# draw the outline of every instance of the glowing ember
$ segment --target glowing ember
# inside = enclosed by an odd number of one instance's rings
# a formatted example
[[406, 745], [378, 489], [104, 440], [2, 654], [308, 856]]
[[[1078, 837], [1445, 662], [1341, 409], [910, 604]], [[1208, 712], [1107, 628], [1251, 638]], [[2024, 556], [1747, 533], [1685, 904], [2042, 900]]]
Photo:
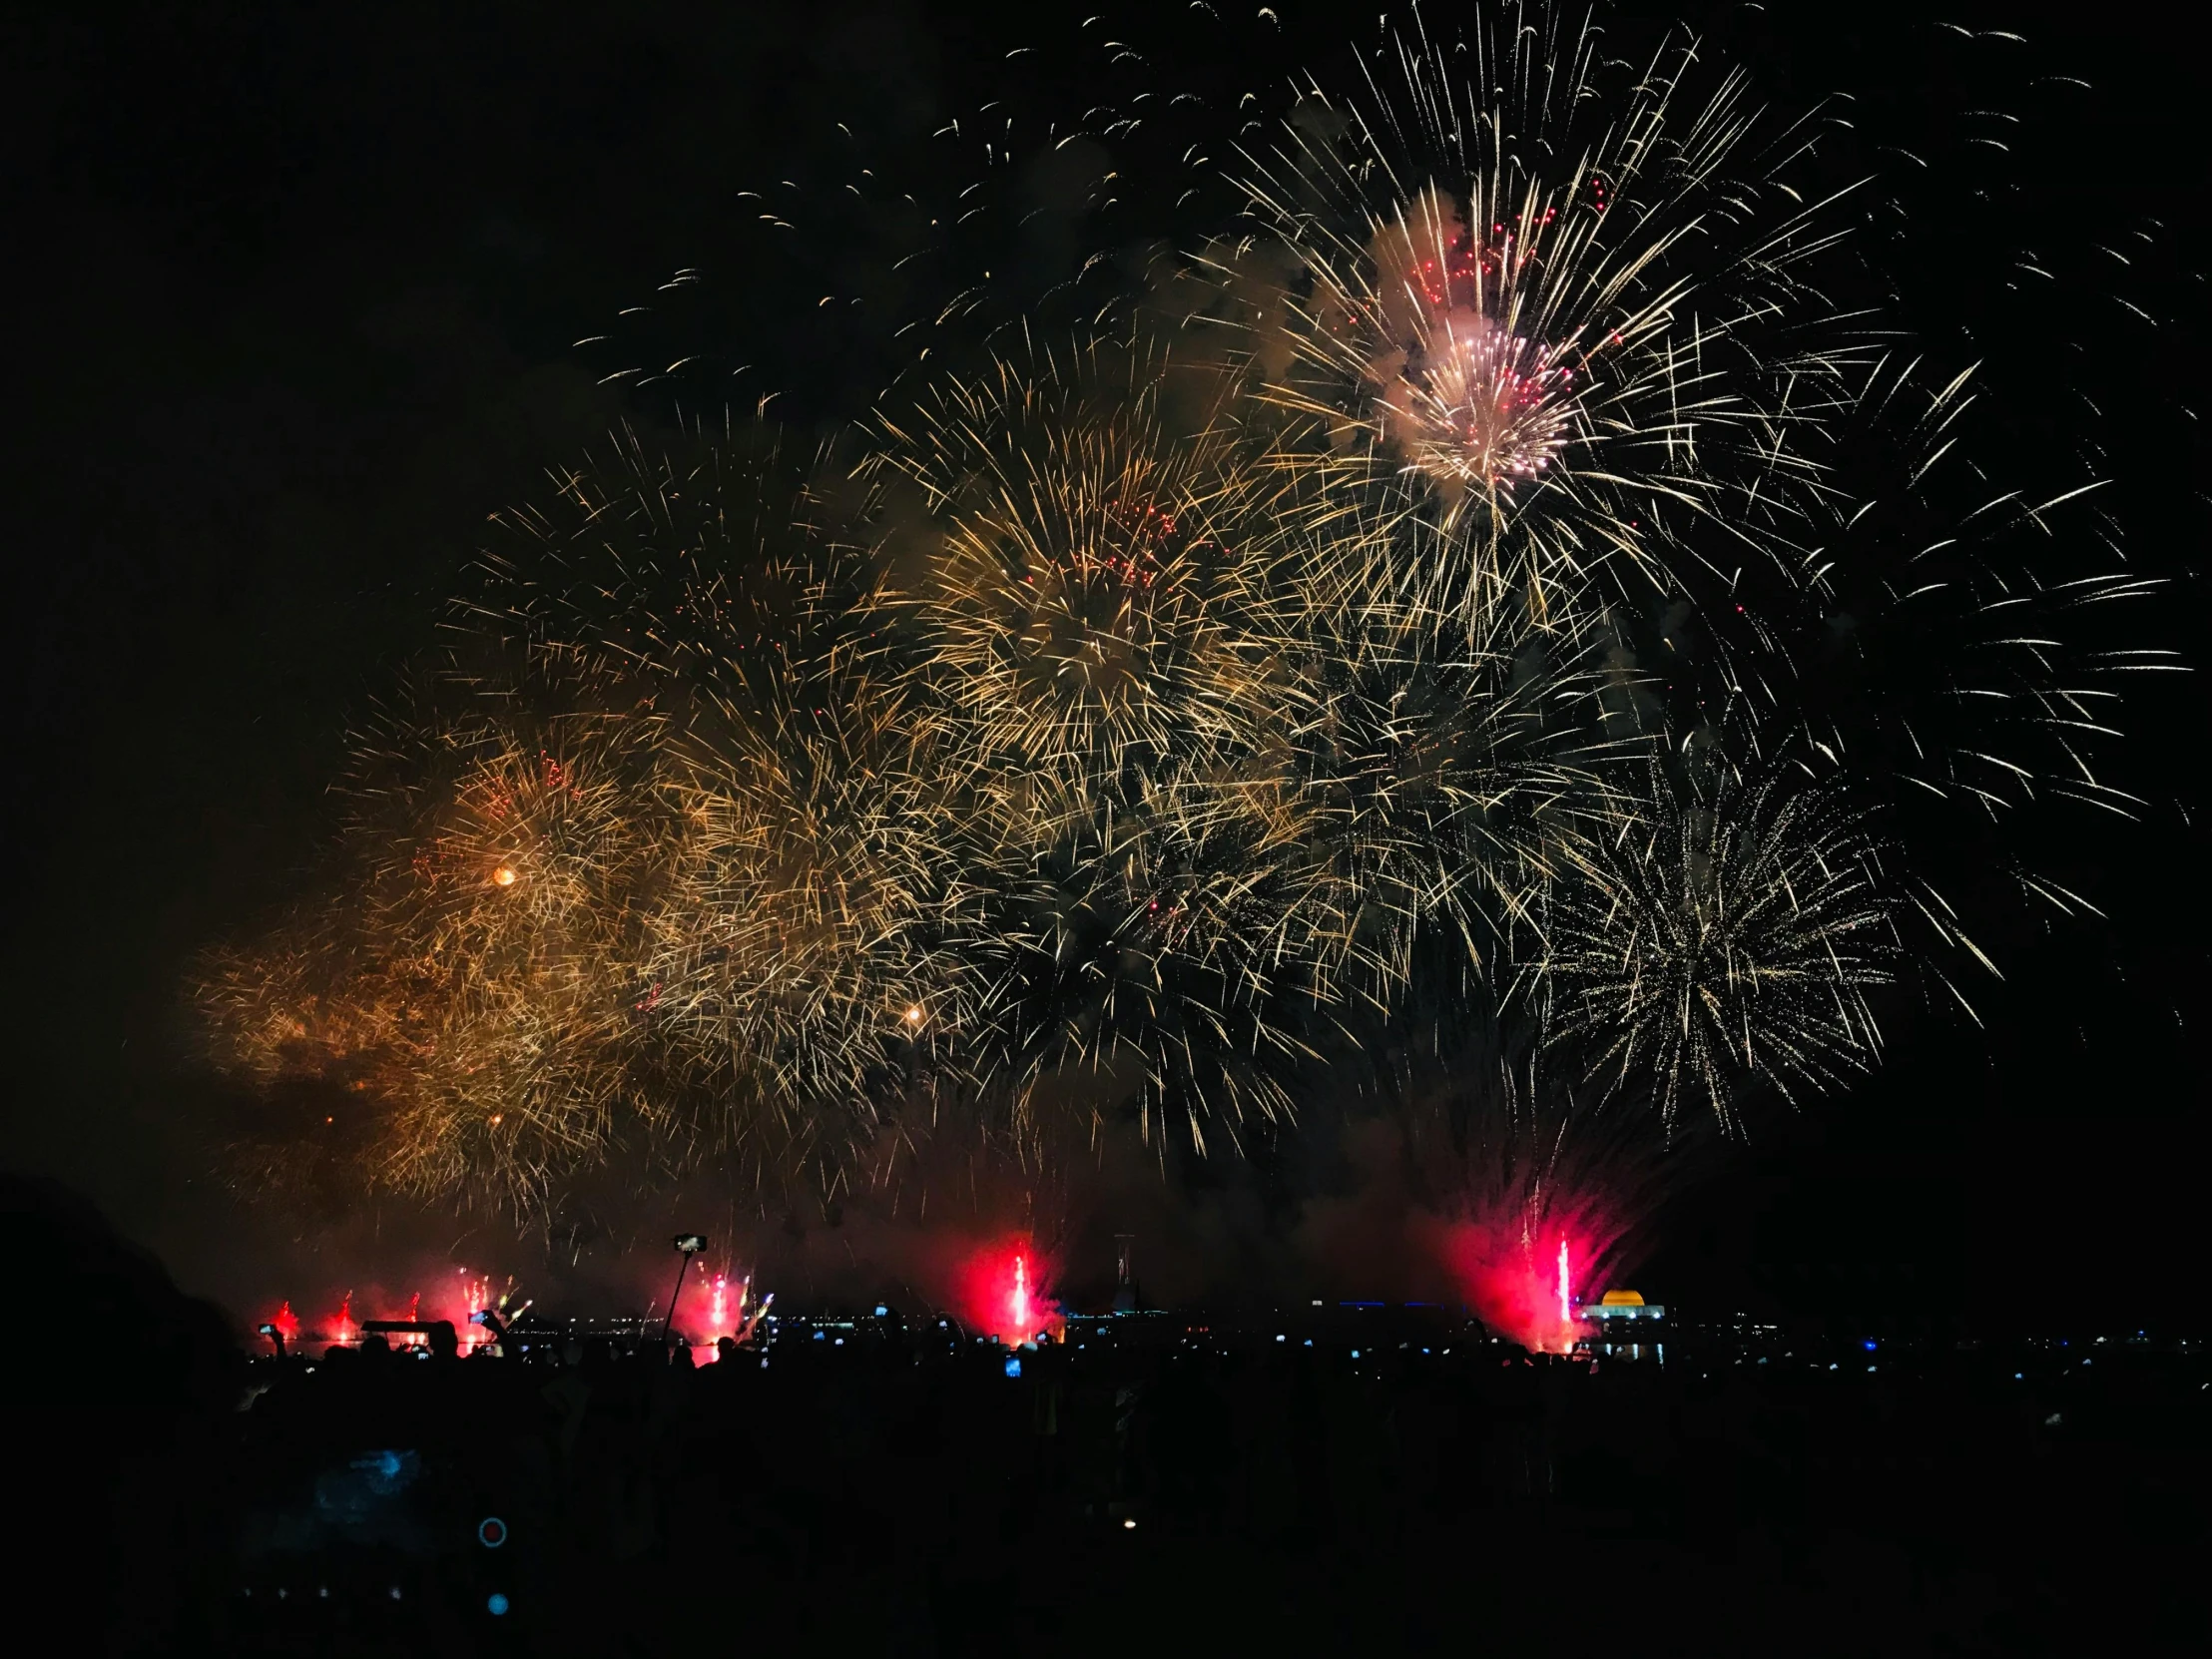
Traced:
[[513, 885], [517, 879], [517, 871], [510, 865], [501, 864], [492, 872], [492, 880], [497, 886], [504, 887]]

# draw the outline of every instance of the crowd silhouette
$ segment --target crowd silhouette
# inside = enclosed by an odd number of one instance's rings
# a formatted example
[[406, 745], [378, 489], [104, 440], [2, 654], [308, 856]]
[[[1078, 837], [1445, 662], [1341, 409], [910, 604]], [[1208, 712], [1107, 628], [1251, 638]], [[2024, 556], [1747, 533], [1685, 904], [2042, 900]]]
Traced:
[[1071, 1322], [1066, 1340], [1012, 1353], [929, 1314], [825, 1314], [779, 1321], [758, 1342], [697, 1356], [647, 1327], [625, 1342], [544, 1324], [465, 1351], [454, 1328], [249, 1358], [214, 1309], [191, 1301], [69, 1194], [19, 1181], [8, 1191], [9, 1244], [97, 1340], [50, 1343], [17, 1363], [36, 1456], [16, 1504], [63, 1556], [97, 1573], [86, 1649], [125, 1652], [665, 1654], [720, 1642], [850, 1653], [1400, 1651], [1530, 1640], [1555, 1651], [1898, 1653], [2096, 1651], [2129, 1625], [2202, 1631], [2190, 1580], [2204, 1543], [2208, 1363], [2182, 1341], [1848, 1341], [1813, 1328], [1675, 1334], [1665, 1363], [1531, 1357], [1441, 1310], [1211, 1320], [1157, 1313]]

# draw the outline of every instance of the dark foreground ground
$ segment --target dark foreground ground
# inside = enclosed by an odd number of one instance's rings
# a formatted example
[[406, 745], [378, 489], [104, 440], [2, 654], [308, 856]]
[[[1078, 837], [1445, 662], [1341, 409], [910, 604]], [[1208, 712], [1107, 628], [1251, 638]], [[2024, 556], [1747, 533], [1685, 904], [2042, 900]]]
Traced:
[[1799, 1334], [1678, 1333], [1661, 1364], [1534, 1362], [1437, 1313], [1307, 1311], [1237, 1328], [1177, 1315], [1080, 1324], [1007, 1375], [1004, 1353], [923, 1317], [785, 1323], [771, 1345], [696, 1371], [557, 1339], [518, 1359], [332, 1354], [246, 1362], [191, 1305], [124, 1286], [136, 1331], [67, 1364], [17, 1417], [18, 1503], [92, 1580], [75, 1651], [626, 1655], [716, 1651], [898, 1654], [1492, 1651], [1853, 1654], [2110, 1652], [2149, 1635], [2156, 1651], [2202, 1651], [2211, 1368], [2201, 1346], [2135, 1341], [1830, 1344]]

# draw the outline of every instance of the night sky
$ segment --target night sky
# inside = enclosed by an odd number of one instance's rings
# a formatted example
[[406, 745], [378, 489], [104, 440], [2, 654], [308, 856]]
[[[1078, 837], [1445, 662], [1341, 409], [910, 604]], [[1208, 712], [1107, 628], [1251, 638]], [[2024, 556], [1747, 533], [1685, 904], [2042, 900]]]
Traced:
[[[287, 1230], [214, 1181], [200, 1142], [214, 1087], [194, 1073], [180, 984], [191, 951], [285, 895], [327, 831], [345, 725], [423, 649], [493, 513], [622, 419], [658, 419], [570, 346], [684, 266], [701, 269], [714, 295], [692, 325], [802, 423], [855, 415], [881, 374], [880, 342], [807, 314], [810, 273], [762, 263], [740, 190], [814, 174], [831, 122], [894, 138], [968, 106], [1021, 33], [970, 8], [931, 5], [269, 8], [225, 5], [55, 9], [6, 24], [9, 264], [14, 277], [6, 679], [8, 928], [6, 1161], [86, 1189], [193, 1288], [240, 1300], [265, 1293]], [[2149, 1318], [2187, 1292], [2200, 1246], [2206, 1072], [2205, 684], [2195, 675], [2138, 690], [2117, 782], [2145, 799], [2143, 817], [2040, 851], [2111, 919], [2001, 940], [2006, 982], [1983, 988], [1984, 1032], [1951, 1015], [1889, 1009], [1887, 1067], [1794, 1124], [1770, 1117], [1753, 1146], [1677, 1204], [1652, 1281], [1704, 1302], [1850, 1298], [1916, 1315], [1963, 1306], [1985, 1322]], [[1976, 221], [1930, 222], [1900, 268], [1907, 315], [1939, 346], [1986, 350], [2004, 419], [2032, 427], [2052, 383], [2076, 383], [2099, 406], [2131, 562], [2173, 585], [2129, 619], [2136, 638], [2204, 663], [2202, 388], [2201, 53], [2132, 12], [2025, 4], [1960, 9], [1964, 21], [2017, 30], [2042, 71], [2091, 83], [2041, 103], [2001, 166], [2030, 183]], [[1974, 101], [1908, 7], [1708, 9], [1781, 105], [1844, 87], [1902, 143], [1954, 155], [1953, 115]], [[2005, 226], [2055, 255], [2159, 222], [2117, 286], [2160, 326], [2107, 302], [2054, 326], [2040, 292], [2003, 281]], [[1287, 3], [1286, 65], [1337, 45], [1348, 22]], [[2085, 340], [2085, 354], [2039, 351], [2044, 332]], [[1171, 6], [1148, 39], [1172, 39], [1185, 7]]]

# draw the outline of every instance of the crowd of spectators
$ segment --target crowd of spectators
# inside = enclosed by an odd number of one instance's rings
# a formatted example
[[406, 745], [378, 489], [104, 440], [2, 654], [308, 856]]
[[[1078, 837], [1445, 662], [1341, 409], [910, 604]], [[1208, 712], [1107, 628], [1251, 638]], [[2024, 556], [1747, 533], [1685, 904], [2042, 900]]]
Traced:
[[[1071, 1321], [1062, 1339], [1012, 1352], [934, 1315], [869, 1312], [782, 1319], [706, 1362], [644, 1327], [626, 1341], [551, 1322], [466, 1352], [448, 1327], [416, 1346], [321, 1347], [250, 1358], [141, 1262], [140, 1299], [98, 1360], [63, 1365], [42, 1424], [77, 1483], [54, 1501], [105, 1576], [104, 1633], [115, 1652], [662, 1654], [729, 1642], [821, 1653], [1410, 1651], [1526, 1639], [1558, 1651], [1898, 1653], [2096, 1651], [2132, 1622], [2202, 1632], [2191, 1583], [2202, 1556], [2211, 1373], [2201, 1346], [2128, 1337], [2075, 1343], [1839, 1341], [1774, 1330], [1751, 1342], [1678, 1335], [1664, 1363], [1528, 1356], [1454, 1314], [1378, 1309], [1355, 1320], [1257, 1312], [1235, 1321], [1160, 1313]], [[129, 1252], [87, 1248], [92, 1219], [80, 1213], [76, 1271], [114, 1279]]]

